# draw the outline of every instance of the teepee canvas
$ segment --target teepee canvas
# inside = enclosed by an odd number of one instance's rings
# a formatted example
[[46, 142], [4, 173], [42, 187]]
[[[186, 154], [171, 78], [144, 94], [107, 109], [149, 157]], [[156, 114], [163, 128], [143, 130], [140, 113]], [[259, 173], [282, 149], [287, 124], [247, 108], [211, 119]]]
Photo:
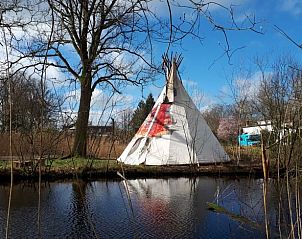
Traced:
[[180, 62], [179, 59], [174, 58], [170, 64], [166, 64], [168, 69], [167, 80], [166, 85], [162, 91], [153, 108], [131, 141], [117, 160], [126, 164], [135, 165], [143, 164], [148, 165], [169, 165], [192, 164], [207, 163], [224, 162], [230, 160], [228, 156], [214, 135], [199, 111], [186, 91], [182, 83], [178, 77], [177, 68]]

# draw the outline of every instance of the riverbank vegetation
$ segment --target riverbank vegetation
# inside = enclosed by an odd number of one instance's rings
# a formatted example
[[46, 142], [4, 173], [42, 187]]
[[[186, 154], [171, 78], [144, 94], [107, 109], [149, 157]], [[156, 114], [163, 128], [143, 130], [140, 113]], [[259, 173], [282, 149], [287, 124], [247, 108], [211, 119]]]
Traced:
[[[207, 164], [198, 166], [194, 165], [151, 166], [137, 165], [139, 166], [128, 165], [124, 165], [114, 160], [105, 160], [81, 158], [70, 158], [68, 159], [57, 159], [48, 162], [43, 166], [41, 168], [41, 178], [47, 180], [52, 180], [76, 178], [91, 180], [105, 178], [117, 178], [121, 179], [121, 175], [126, 179], [135, 178], [173, 177], [209, 176], [253, 177], [262, 177], [262, 168], [260, 164], [251, 164], [250, 162], [246, 162], [239, 165], [235, 163], [221, 164]], [[39, 165], [28, 165], [21, 167], [14, 168], [14, 176], [15, 180], [38, 180], [39, 176], [38, 170], [33, 169]], [[2, 182], [10, 179], [10, 170], [9, 163], [4, 161], [0, 161], [0, 175]]]

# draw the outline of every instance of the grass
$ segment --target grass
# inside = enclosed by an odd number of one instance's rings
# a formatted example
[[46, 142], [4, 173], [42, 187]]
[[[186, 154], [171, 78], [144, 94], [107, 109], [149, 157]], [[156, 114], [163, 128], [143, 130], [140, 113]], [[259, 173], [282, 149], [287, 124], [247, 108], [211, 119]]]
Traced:
[[47, 161], [45, 165], [46, 166], [51, 166], [51, 169], [56, 170], [71, 170], [69, 169], [79, 170], [92, 167], [90, 168], [95, 169], [106, 169], [108, 164], [108, 168], [114, 168], [119, 167], [116, 160], [106, 160], [92, 159], [73, 157], [75, 158], [63, 159], [65, 160], [60, 159], [56, 159], [51, 162], [52, 161]]
[[[240, 149], [240, 156], [242, 160], [261, 160], [261, 147], [259, 146], [248, 146], [250, 147], [245, 146], [241, 146]], [[238, 146], [234, 145], [226, 145], [228, 146], [224, 146], [226, 153], [232, 158], [236, 159], [236, 156], [238, 152]]]
[[[86, 169], [90, 169], [105, 171], [107, 170], [107, 166], [110, 169], [121, 169], [120, 165], [118, 165], [116, 160], [105, 160], [93, 159], [81, 158], [73, 157], [75, 158], [63, 159], [57, 159], [51, 160], [53, 161], [48, 160], [45, 162], [45, 166], [42, 168], [49, 169], [52, 171], [82, 171]], [[10, 166], [10, 161], [0, 160], [0, 171], [4, 171], [8, 170]], [[17, 169], [15, 170], [19, 170], [21, 169]], [[26, 170], [26, 168], [23, 169]]]
[[[76, 157], [65, 159], [60, 159], [46, 160], [43, 168], [52, 171], [67, 171], [65, 172], [72, 171], [84, 171], [88, 169], [96, 170], [105, 172], [108, 169], [117, 171], [121, 171], [122, 167], [126, 169], [131, 169], [139, 171], [151, 171], [159, 168], [156, 166], [150, 166], [146, 167], [143, 165], [134, 166], [126, 165], [121, 166], [116, 160], [105, 160], [86, 158]], [[8, 170], [10, 166], [10, 161], [0, 160], [0, 170]], [[23, 170], [19, 168], [18, 170]], [[26, 168], [23, 169], [26, 170]]]

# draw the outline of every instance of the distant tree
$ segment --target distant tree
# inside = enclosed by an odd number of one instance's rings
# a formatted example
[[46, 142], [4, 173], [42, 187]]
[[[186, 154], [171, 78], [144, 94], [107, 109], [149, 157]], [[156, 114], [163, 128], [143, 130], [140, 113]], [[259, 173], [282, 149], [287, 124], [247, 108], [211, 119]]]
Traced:
[[[18, 131], [27, 132], [39, 127], [42, 119], [41, 114], [41, 107], [45, 108], [43, 109], [43, 122], [45, 126], [52, 126], [56, 122], [55, 115], [57, 111], [58, 107], [58, 103], [55, 99], [54, 95], [48, 89], [44, 89], [44, 98], [42, 98], [42, 91], [39, 82], [35, 79], [27, 77], [21, 74], [17, 74], [11, 77], [11, 89], [12, 111], [12, 129]], [[0, 80], [0, 124], [3, 132], [9, 129], [9, 113], [8, 90], [8, 83], [7, 78], [3, 77]]]
[[134, 111], [133, 116], [131, 122], [131, 127], [134, 131], [138, 129], [144, 121], [148, 115], [151, 111], [155, 103], [154, 99], [151, 93], [150, 93], [147, 98], [146, 101], [141, 100], [138, 105], [137, 109]]
[[258, 65], [261, 71], [262, 76], [260, 83], [260, 88], [257, 97], [255, 97], [253, 106], [258, 110], [263, 120], [270, 121], [273, 129], [266, 141], [265, 144], [270, 146], [270, 159], [277, 161], [278, 164], [282, 166], [290, 166], [291, 163], [301, 162], [301, 153], [302, 143], [301, 139], [302, 117], [302, 76], [300, 71], [301, 67], [295, 60], [287, 56], [281, 56], [270, 68], [270, 73], [266, 74], [267, 70], [263, 68], [263, 64]]
[[133, 116], [131, 122], [131, 128], [136, 129], [140, 126], [143, 121], [144, 121], [146, 113], [145, 111], [146, 105], [144, 101], [142, 100], [141, 100], [138, 105], [136, 109], [133, 114]]
[[204, 118], [214, 134], [217, 136], [217, 132], [219, 127], [220, 121], [223, 118], [233, 116], [234, 112], [233, 108], [235, 108], [231, 105], [229, 105], [217, 104], [202, 112], [202, 114]]
[[133, 112], [133, 110], [131, 109], [126, 109], [120, 113], [119, 116], [121, 122], [120, 127], [124, 132], [129, 132], [131, 130], [130, 126], [132, 118]]
[[146, 116], [145, 119], [147, 116], [151, 111], [155, 103], [154, 99], [152, 94], [150, 93], [147, 98], [146, 100], [145, 107], [145, 112]]
[[235, 142], [238, 134], [237, 127], [238, 124], [236, 119], [233, 117], [230, 117], [226, 118], [222, 118], [219, 123], [219, 128], [218, 126], [217, 134], [218, 138], [227, 142]]

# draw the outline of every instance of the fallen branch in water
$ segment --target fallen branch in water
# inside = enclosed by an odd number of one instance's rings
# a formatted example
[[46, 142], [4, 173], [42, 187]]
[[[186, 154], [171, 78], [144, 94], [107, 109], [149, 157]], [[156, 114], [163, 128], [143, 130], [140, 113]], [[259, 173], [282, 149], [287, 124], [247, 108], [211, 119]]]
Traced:
[[209, 210], [218, 213], [219, 213], [223, 214], [227, 216], [233, 220], [239, 222], [243, 224], [246, 224], [255, 229], [261, 230], [262, 231], [263, 229], [261, 225], [256, 222], [253, 221], [241, 215], [236, 214], [231, 212], [224, 208], [214, 203], [207, 202], [208, 211]]

